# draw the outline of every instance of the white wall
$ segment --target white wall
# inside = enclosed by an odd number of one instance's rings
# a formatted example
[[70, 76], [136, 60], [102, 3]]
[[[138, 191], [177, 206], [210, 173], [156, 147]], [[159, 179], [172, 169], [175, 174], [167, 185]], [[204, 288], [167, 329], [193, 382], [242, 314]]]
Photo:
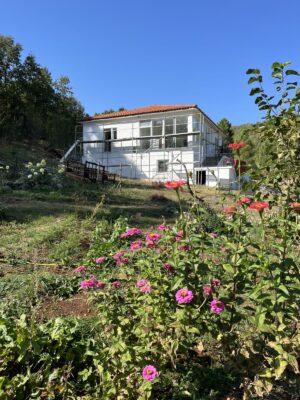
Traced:
[[[117, 139], [121, 139], [132, 138], [128, 141], [111, 142], [111, 152], [104, 152], [104, 143], [96, 143], [84, 144], [84, 151], [83, 162], [88, 161], [95, 162], [104, 165], [111, 172], [135, 179], [152, 179], [156, 180], [177, 179], [183, 179], [185, 175], [183, 168], [180, 164], [175, 162], [177, 157], [186, 165], [189, 171], [194, 172], [194, 162], [203, 160], [207, 156], [215, 156], [215, 138], [221, 138], [222, 134], [216, 133], [216, 129], [198, 110], [182, 110], [175, 111], [118, 118], [102, 120], [87, 121], [83, 123], [83, 141], [87, 141], [104, 140], [103, 130], [109, 128], [117, 128]], [[168, 149], [156, 149], [146, 150], [140, 149], [140, 141], [134, 138], [139, 138], [139, 121], [144, 120], [163, 119], [178, 116], [188, 116], [188, 131], [191, 132], [195, 131], [195, 121], [198, 121], [196, 128], [202, 129], [202, 137], [211, 141], [211, 144], [203, 146], [199, 141], [199, 136], [188, 135], [188, 148]], [[169, 164], [167, 173], [158, 172], [157, 168], [158, 160], [167, 160]], [[131, 151], [136, 147], [136, 151]]]

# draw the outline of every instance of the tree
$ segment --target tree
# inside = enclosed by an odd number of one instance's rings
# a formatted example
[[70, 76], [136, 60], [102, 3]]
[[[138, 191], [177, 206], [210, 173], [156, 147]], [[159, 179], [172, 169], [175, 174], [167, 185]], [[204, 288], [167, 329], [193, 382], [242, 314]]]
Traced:
[[0, 138], [13, 140], [21, 137], [31, 140], [44, 139], [55, 147], [68, 146], [74, 139], [74, 131], [77, 120], [83, 118], [84, 114], [83, 107], [74, 96], [70, 84], [69, 77], [63, 76], [54, 81], [48, 68], [40, 66], [33, 55], [27, 55], [22, 64], [21, 59], [22, 46], [14, 41], [12, 37], [0, 36]]
[[232, 128], [232, 124], [226, 118], [222, 118], [218, 123], [218, 125], [225, 135], [224, 142], [224, 146], [228, 147], [227, 146], [228, 144], [233, 142], [233, 138], [234, 132]]

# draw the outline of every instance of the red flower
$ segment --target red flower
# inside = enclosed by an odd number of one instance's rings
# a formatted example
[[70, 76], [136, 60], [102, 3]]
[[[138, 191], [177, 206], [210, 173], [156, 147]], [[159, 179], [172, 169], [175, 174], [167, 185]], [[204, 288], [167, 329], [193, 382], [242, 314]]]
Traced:
[[291, 204], [291, 206], [295, 211], [300, 212], [300, 203], [299, 202], [295, 202]]
[[229, 207], [225, 207], [223, 210], [225, 214], [230, 214], [228, 215], [235, 213], [237, 210], [236, 206], [231, 206]]
[[173, 181], [169, 181], [169, 180], [165, 182], [165, 187], [168, 189], [176, 189], [186, 184], [187, 182], [185, 180]]
[[249, 204], [251, 203], [251, 199], [247, 197], [243, 198], [241, 198], [236, 201], [237, 204], [240, 205], [245, 204]]
[[259, 212], [263, 212], [264, 209], [269, 207], [269, 204], [265, 202], [257, 202], [250, 204], [250, 208], [255, 210]]
[[238, 150], [243, 148], [247, 145], [244, 143], [232, 143], [228, 145], [228, 148], [234, 150]]

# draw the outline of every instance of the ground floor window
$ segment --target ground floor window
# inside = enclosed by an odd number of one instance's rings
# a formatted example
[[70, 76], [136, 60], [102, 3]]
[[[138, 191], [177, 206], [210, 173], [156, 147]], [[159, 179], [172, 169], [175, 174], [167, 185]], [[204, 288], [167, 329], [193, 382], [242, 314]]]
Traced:
[[203, 185], [207, 184], [206, 183], [206, 171], [204, 170], [200, 170], [202, 171], [196, 171], [196, 184]]
[[168, 161], [166, 160], [158, 160], [157, 163], [157, 168], [158, 172], [167, 172], [168, 170]]

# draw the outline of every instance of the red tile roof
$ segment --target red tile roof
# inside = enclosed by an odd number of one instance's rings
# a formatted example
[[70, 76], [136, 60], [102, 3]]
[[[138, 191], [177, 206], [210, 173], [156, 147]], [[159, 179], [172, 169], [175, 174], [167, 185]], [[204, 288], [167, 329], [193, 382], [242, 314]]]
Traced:
[[153, 105], [145, 107], [133, 109], [133, 110], [120, 111], [109, 113], [96, 115], [91, 117], [84, 118], [83, 121], [89, 121], [94, 120], [105, 119], [130, 116], [144, 114], [159, 112], [173, 111], [177, 110], [181, 110], [193, 108], [198, 108], [197, 105], [193, 104], [181, 104], [177, 105]]

